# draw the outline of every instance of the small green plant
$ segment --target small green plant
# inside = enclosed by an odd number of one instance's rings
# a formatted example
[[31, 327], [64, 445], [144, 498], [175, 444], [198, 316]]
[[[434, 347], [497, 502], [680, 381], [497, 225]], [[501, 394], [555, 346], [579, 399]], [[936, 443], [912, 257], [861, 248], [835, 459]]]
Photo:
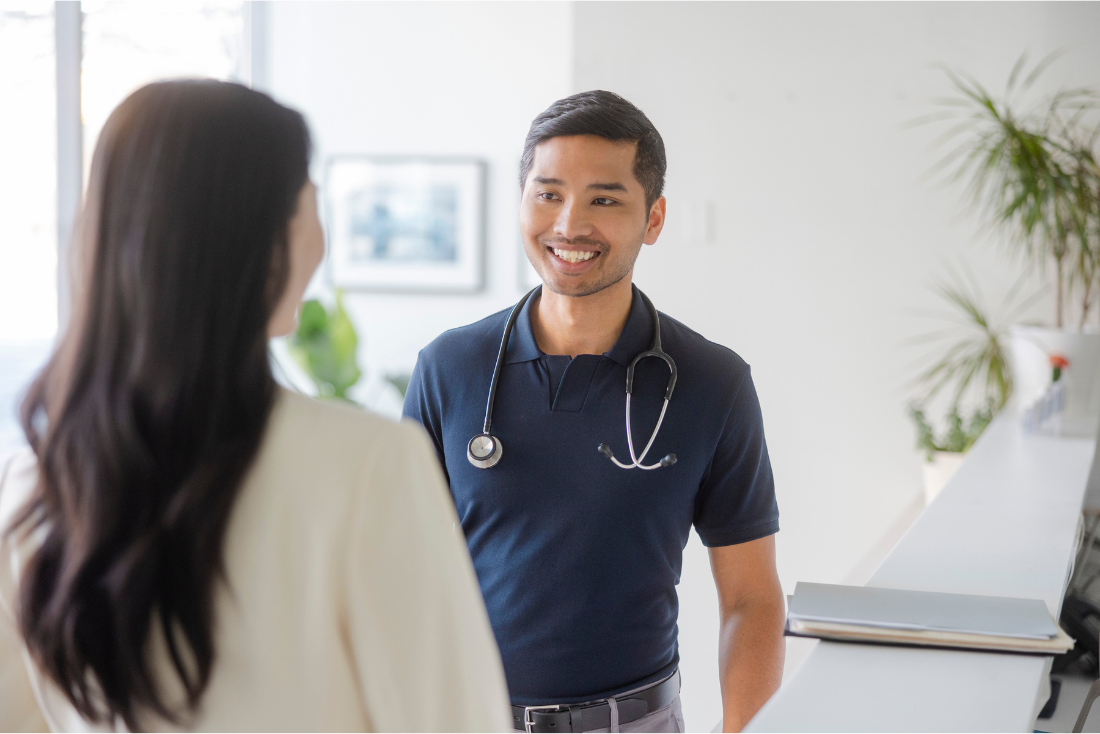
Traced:
[[992, 402], [987, 403], [973, 411], [967, 420], [961, 415], [957, 406], [953, 407], [947, 417], [947, 427], [942, 437], [937, 438], [934, 430], [928, 422], [922, 408], [916, 404], [910, 405], [909, 412], [917, 428], [918, 440], [918, 448], [924, 451], [926, 460], [932, 462], [933, 452], [951, 452], [964, 453], [972, 446], [991, 421], [994, 414]]
[[298, 328], [288, 341], [289, 352], [314, 383], [321, 397], [329, 397], [353, 402], [347, 395], [350, 388], [357, 382], [361, 375], [356, 356], [358, 341], [355, 329], [343, 306], [342, 293], [337, 290], [334, 309], [330, 312], [317, 300], [306, 301], [301, 308]]
[[[1008, 326], [1036, 302], [1042, 292], [1023, 298], [1019, 296], [1026, 279], [1021, 277], [1005, 297], [996, 312], [991, 313], [985, 306], [973, 274], [964, 266], [960, 272], [948, 267], [948, 277], [932, 288], [950, 310], [932, 313], [946, 327], [917, 338], [914, 343], [936, 343], [941, 356], [913, 381], [919, 393], [908, 411], [916, 424], [918, 447], [925, 450], [930, 459], [932, 451], [966, 451], [1012, 395], [1013, 383], [1008, 354]], [[944, 389], [950, 389], [950, 406], [947, 417], [947, 431], [943, 439], [936, 439], [926, 419], [923, 406]], [[961, 405], [965, 402], [980, 405], [964, 424]]]
[[916, 378], [915, 383], [921, 390], [917, 402], [924, 403], [948, 386], [952, 388], [951, 404], [956, 407], [967, 394], [976, 392], [978, 401], [992, 403], [994, 413], [1006, 404], [1012, 393], [1013, 384], [1008, 355], [1008, 325], [1017, 319], [1041, 297], [1041, 292], [1021, 299], [1020, 292], [1027, 279], [1020, 277], [1010, 290], [995, 313], [991, 313], [985, 306], [974, 275], [964, 266], [960, 272], [948, 267], [948, 278], [935, 283], [933, 290], [950, 310], [931, 314], [943, 323], [945, 327], [917, 338], [913, 343], [938, 343], [943, 355]]

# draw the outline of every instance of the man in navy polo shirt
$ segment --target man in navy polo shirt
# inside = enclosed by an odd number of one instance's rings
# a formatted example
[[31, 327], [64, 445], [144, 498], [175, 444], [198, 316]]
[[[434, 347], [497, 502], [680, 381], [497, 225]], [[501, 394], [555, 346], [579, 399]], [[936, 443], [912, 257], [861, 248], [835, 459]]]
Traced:
[[[604, 443], [630, 466], [625, 424], [627, 367], [653, 340], [654, 320], [631, 276], [642, 245], [656, 243], [665, 221], [665, 154], [661, 136], [642, 112], [616, 94], [595, 90], [560, 100], [533, 120], [521, 163], [521, 230], [527, 255], [543, 282], [518, 313], [504, 356], [492, 418], [492, 432], [505, 448], [498, 464], [482, 469], [466, 456], [469, 442], [481, 432], [487, 398], [509, 309], [443, 334], [421, 352], [407, 391], [404, 413], [427, 427], [446, 473], [503, 659], [517, 728], [532, 731], [683, 731], [678, 694], [677, 593], [684, 549], [692, 524], [709, 550], [720, 606], [719, 654], [725, 731], [739, 731], [778, 687], [782, 672], [784, 603], [773, 560], [778, 513], [759, 404], [747, 363], [664, 314], [659, 315], [661, 344], [678, 368], [678, 381], [645, 464], [674, 453], [676, 459], [651, 470], [623, 469], [596, 448]], [[636, 368], [630, 407], [635, 452], [641, 452], [660, 416], [670, 370], [661, 359], [646, 358]]]

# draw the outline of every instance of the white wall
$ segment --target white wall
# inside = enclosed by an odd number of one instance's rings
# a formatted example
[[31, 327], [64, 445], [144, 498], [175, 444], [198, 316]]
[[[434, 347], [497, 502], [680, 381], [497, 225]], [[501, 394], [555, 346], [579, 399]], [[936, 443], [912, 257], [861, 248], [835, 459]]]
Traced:
[[[470, 296], [348, 294], [347, 303], [361, 335], [360, 361], [366, 374], [359, 396], [383, 411], [400, 412], [400, 399], [381, 379], [384, 374], [411, 371], [418, 350], [447, 328], [468, 324], [513, 303], [519, 298], [518, 167], [523, 141], [532, 118], [555, 100], [570, 93], [572, 74], [572, 4], [566, 3], [380, 3], [279, 2], [270, 4], [268, 88], [276, 98], [306, 114], [315, 140], [315, 179], [322, 184], [323, 164], [330, 155], [356, 153], [473, 156], [488, 161], [487, 286], [484, 292]], [[529, 50], [535, 28], [549, 56], [533, 59]]]
[[[912, 429], [904, 413], [906, 382], [921, 351], [903, 342], [937, 326], [916, 311], [939, 306], [926, 287], [944, 260], [964, 255], [995, 304], [1018, 272], [992, 241], [975, 236], [975, 220], [957, 207], [958, 189], [937, 187], [919, 179], [939, 156], [928, 144], [943, 127], [906, 129], [903, 124], [932, 110], [930, 100], [950, 91], [944, 75], [928, 66], [936, 61], [959, 67], [1000, 91], [1019, 53], [1028, 48], [1036, 58], [1061, 46], [1069, 53], [1047, 73], [1048, 82], [1100, 83], [1100, 4], [577, 3], [575, 89], [605, 88], [622, 94], [643, 108], [662, 133], [668, 150], [669, 231], [640, 258], [635, 280], [663, 310], [737, 352], [754, 367], [777, 482], [782, 530], [777, 539], [780, 575], [789, 594], [797, 580], [841, 582], [914, 499], [921, 482]], [[690, 546], [681, 588], [681, 642], [689, 729], [710, 728], [721, 715], [717, 683], [715, 599], [703, 549]], [[708, 204], [714, 207], [714, 245], [691, 244], [692, 208]]]
[[[315, 135], [318, 164], [337, 153], [410, 153], [479, 156], [489, 161], [488, 286], [477, 296], [353, 295], [349, 302], [363, 338], [362, 359], [368, 372], [367, 399], [389, 411], [399, 404], [378, 382], [382, 373], [410, 369], [418, 349], [445, 328], [467, 323], [512, 303], [519, 295], [516, 176], [521, 144], [531, 118], [558, 97], [586, 88], [610, 88], [637, 103], [662, 131], [669, 154], [669, 230], [640, 260], [635, 278], [662, 309], [749, 360], [760, 393], [778, 486], [782, 531], [778, 537], [780, 575], [789, 593], [797, 580], [842, 582], [903, 514], [919, 491], [921, 472], [905, 410], [907, 381], [921, 352], [904, 341], [937, 326], [917, 312], [938, 305], [927, 289], [943, 261], [962, 255], [981, 279], [989, 302], [996, 303], [1019, 271], [957, 206], [958, 191], [919, 180], [938, 156], [929, 146], [937, 129], [903, 127], [948, 91], [947, 81], [928, 65], [938, 61], [965, 69], [998, 90], [1024, 48], [1036, 57], [1061, 46], [1069, 53], [1047, 73], [1049, 82], [1100, 83], [1100, 4], [748, 4], [644, 3], [388, 4], [274, 3], [271, 9], [269, 86], [277, 98], [306, 112]], [[685, 713], [690, 730], [709, 729], [721, 714], [717, 683], [715, 599], [705, 552], [692, 540], [680, 590]], [[708, 205], [714, 212], [713, 245], [698, 241]]]

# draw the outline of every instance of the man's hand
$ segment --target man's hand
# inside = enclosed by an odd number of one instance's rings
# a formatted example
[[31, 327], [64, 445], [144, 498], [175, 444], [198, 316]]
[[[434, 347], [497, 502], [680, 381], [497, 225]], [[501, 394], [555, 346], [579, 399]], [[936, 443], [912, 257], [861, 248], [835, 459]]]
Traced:
[[721, 617], [719, 659], [723, 706], [723, 731], [739, 732], [778, 688], [781, 682], [785, 648], [783, 634], [785, 608], [782, 591], [776, 570], [774, 535], [741, 544], [709, 549], [713, 576], [718, 590]]

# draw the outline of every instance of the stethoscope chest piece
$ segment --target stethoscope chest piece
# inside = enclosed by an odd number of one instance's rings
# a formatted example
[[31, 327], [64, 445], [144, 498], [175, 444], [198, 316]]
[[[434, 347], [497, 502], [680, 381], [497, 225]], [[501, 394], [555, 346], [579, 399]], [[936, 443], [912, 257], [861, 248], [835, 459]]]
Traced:
[[469, 441], [467, 449], [467, 458], [472, 465], [478, 468], [485, 469], [495, 466], [500, 460], [502, 456], [502, 444], [499, 439], [488, 434], [480, 434], [475, 436]]

